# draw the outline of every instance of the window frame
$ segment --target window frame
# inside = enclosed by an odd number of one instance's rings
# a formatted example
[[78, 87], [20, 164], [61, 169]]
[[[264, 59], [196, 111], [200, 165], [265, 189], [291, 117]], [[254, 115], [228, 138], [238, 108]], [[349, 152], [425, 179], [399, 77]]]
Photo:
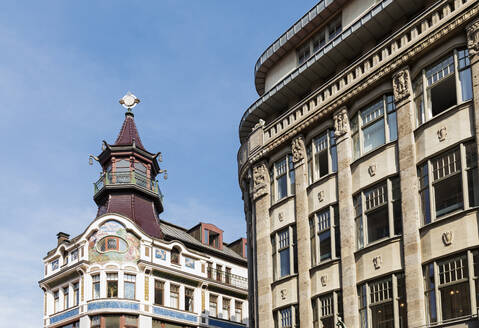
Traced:
[[[218, 295], [212, 294], [210, 294], [209, 297], [209, 304], [208, 308], [209, 316], [216, 317], [218, 317]], [[214, 316], [211, 312], [212, 306], [212, 304], [215, 304], [215, 308], [214, 306], [215, 311]]]
[[[402, 211], [400, 211], [400, 219], [395, 217], [394, 208], [395, 205], [400, 207], [401, 202], [400, 193], [393, 195], [393, 187], [395, 184], [399, 185], [399, 191], [400, 189], [400, 177], [396, 175], [388, 177], [367, 188], [361, 190], [353, 195], [353, 202], [355, 210], [356, 249], [358, 250], [387, 239], [402, 235], [402, 216]], [[389, 231], [388, 235], [369, 242], [368, 216], [369, 215], [386, 206], [388, 215], [387, 222]], [[385, 195], [382, 196], [387, 199], [382, 203], [378, 204], [368, 208], [366, 201], [366, 194], [372, 192], [381, 186], [385, 186]], [[401, 224], [401, 229], [396, 228], [397, 221], [398, 219]], [[396, 230], [401, 230], [398, 234]], [[374, 203], [374, 199], [370, 200]]]
[[[313, 267], [328, 261], [340, 258], [340, 254], [337, 253], [340, 248], [340, 240], [336, 240], [339, 236], [339, 208], [337, 203], [329, 205], [314, 213], [310, 218], [310, 238], [311, 260], [311, 266]], [[322, 259], [321, 248], [321, 242], [320, 235], [329, 232], [330, 244], [330, 257]], [[322, 214], [327, 215], [327, 225], [325, 222], [321, 222], [319, 216]]]
[[[413, 81], [413, 93], [415, 112], [415, 118], [416, 128], [447, 111], [457, 105], [459, 105], [471, 100], [473, 92], [472, 89], [472, 77], [470, 73], [469, 77], [469, 81], [471, 84], [471, 90], [469, 90], [471, 97], [470, 99], [464, 99], [463, 94], [465, 90], [461, 78], [461, 73], [468, 71], [471, 73], [471, 69], [469, 53], [467, 47], [458, 47], [449, 52], [423, 69]], [[456, 100], [456, 104], [449, 107], [434, 115], [432, 109], [432, 102], [430, 98], [430, 90], [449, 79], [450, 78], [454, 78], [455, 82]], [[453, 57], [453, 67], [452, 72], [447, 74], [447, 76], [441, 76], [438, 80], [434, 81], [429, 85], [427, 74], [428, 71], [438, 66], [450, 57]], [[460, 57], [462, 52], [466, 55], [464, 57]]]
[[63, 309], [65, 310], [69, 308], [70, 308], [69, 297], [69, 286], [67, 286], [62, 288], [63, 294]]
[[[107, 272], [106, 282], [106, 297], [109, 298], [118, 298], [119, 285], [118, 274], [117, 272]], [[115, 293], [110, 294], [110, 283], [113, 283], [111, 282], [116, 282], [116, 295], [112, 295]]]
[[[126, 273], [124, 273], [123, 276], [123, 285], [124, 293], [123, 295], [125, 299], [130, 299], [135, 300], [136, 298], [136, 274]], [[127, 286], [131, 285], [130, 286], [132, 285], [133, 291], [133, 298], [127, 296]]]
[[[312, 184], [331, 174], [336, 173], [338, 164], [337, 161], [337, 149], [336, 140], [333, 129], [326, 129], [313, 138], [311, 140], [306, 148], [308, 177], [308, 185]], [[327, 159], [327, 173], [321, 174], [321, 167], [318, 167], [318, 159], [321, 153], [326, 153]], [[318, 145], [321, 139], [325, 139], [326, 147], [318, 151]]]
[[80, 302], [80, 290], [79, 292], [80, 286], [80, 282], [78, 281], [72, 283], [73, 297], [72, 307], [78, 306]]
[[[95, 274], [91, 275], [92, 283], [92, 298], [93, 300], [101, 298], [101, 280], [100, 273]], [[98, 289], [95, 287], [98, 286]]]
[[299, 327], [299, 313], [297, 305], [292, 305], [277, 309], [274, 313], [274, 318], [273, 316], [274, 324], [274, 328], [288, 328]]
[[[231, 319], [231, 298], [222, 297], [222, 319], [230, 321]], [[226, 309], [226, 318], [224, 317], [225, 311]]]
[[[352, 160], [354, 161], [364, 156], [389, 143], [397, 141], [397, 115], [393, 93], [386, 92], [358, 110], [351, 118], [351, 142]], [[383, 125], [382, 134], [384, 138], [384, 142], [377, 145], [369, 150], [365, 151], [365, 140], [364, 131], [376, 125], [381, 123], [381, 120]], [[382, 113], [367, 122], [363, 122], [363, 114], [375, 108], [376, 105], [382, 112]], [[391, 135], [394, 130], [394, 137]], [[382, 107], [377, 105], [381, 103]], [[393, 120], [395, 124], [391, 124]], [[374, 114], [376, 110], [371, 113]]]
[[[169, 307], [175, 309], [179, 309], [180, 307], [180, 285], [170, 283], [169, 298], [170, 302], [169, 303]], [[176, 300], [176, 306], [173, 304], [173, 300]], [[176, 294], [176, 298], [172, 296]]]
[[[165, 302], [165, 282], [161, 280], [155, 279], [154, 280], [154, 297], [153, 304], [156, 305], [164, 306]], [[157, 291], [160, 291], [161, 299], [161, 303], [158, 303], [157, 300], [158, 300], [157, 295]]]
[[[274, 162], [270, 168], [270, 195], [271, 205], [284, 199], [295, 194], [295, 171], [292, 154], [287, 154]], [[284, 177], [285, 179], [285, 189], [284, 194], [280, 199], [280, 185], [279, 180]], [[278, 173], [280, 165], [284, 161], [285, 168], [284, 172]]]
[[[271, 236], [272, 247], [273, 265], [273, 280], [275, 281], [293, 275], [297, 273], [297, 254], [296, 228], [292, 225], [288, 225], [280, 230], [273, 232]], [[289, 273], [282, 275], [281, 270], [282, 265], [280, 252], [288, 250], [289, 256], [288, 255], [289, 263]], [[280, 240], [280, 235], [287, 232], [287, 237]], [[288, 239], [287, 246], [285, 243], [284, 239]]]
[[[195, 308], [194, 305], [194, 294], [195, 290], [191, 288], [185, 287], [185, 289], [184, 296], [185, 294], [184, 301], [184, 310], [188, 312], [192, 312], [193, 313]], [[187, 304], [188, 297], [190, 300], [189, 304]]]
[[[241, 323], [242, 323], [243, 319], [243, 303], [239, 301], [235, 300], [235, 321]], [[239, 313], [239, 317], [238, 315]]]

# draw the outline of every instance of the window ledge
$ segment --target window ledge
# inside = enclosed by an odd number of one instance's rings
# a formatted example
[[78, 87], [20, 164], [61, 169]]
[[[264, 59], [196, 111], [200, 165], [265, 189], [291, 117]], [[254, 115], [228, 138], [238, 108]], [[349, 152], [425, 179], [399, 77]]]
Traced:
[[294, 199], [295, 195], [289, 195], [277, 201], [270, 206], [269, 210], [270, 212], [276, 208], [282, 205], [292, 199]]
[[456, 323], [465, 322], [469, 320], [473, 319], [477, 320], [478, 316], [477, 314], [473, 314], [465, 316], [464, 316], [446, 320], [444, 320], [440, 322], [431, 323], [426, 325], [425, 327], [443, 327], [444, 324], [452, 324]]
[[397, 140], [395, 140], [384, 144], [375, 149], [368, 152], [362, 155], [357, 159], [351, 162], [351, 168], [356, 167], [362, 162], [367, 160], [374, 156], [375, 155], [391, 147], [395, 147]]
[[292, 274], [287, 276], [282, 277], [272, 282], [271, 287], [274, 287], [284, 282], [293, 279], [291, 278], [296, 278], [298, 276], [297, 272], [296, 274]]
[[429, 127], [442, 120], [452, 115], [459, 110], [462, 110], [468, 107], [472, 106], [473, 100], [469, 100], [465, 102], [464, 102], [454, 105], [448, 109], [437, 115], [426, 121], [417, 127], [414, 131], [414, 133], [415, 137]]
[[340, 258], [334, 258], [336, 259], [332, 259], [325, 261], [321, 262], [312, 267], [309, 271], [310, 271], [310, 275], [312, 275], [316, 272], [330, 267], [338, 263], [340, 263]]
[[306, 188], [307, 192], [309, 192], [315, 187], [323, 183], [324, 182], [336, 177], [337, 173], [338, 172], [331, 172], [308, 185]]
[[473, 212], [477, 212], [479, 209], [479, 207], [475, 206], [465, 210], [457, 210], [453, 212], [436, 219], [430, 223], [427, 224], [420, 227], [419, 230], [421, 234], [425, 233], [431, 229], [437, 226], [459, 219], [468, 214]]
[[397, 235], [392, 237], [387, 237], [374, 242], [369, 244], [358, 250], [354, 253], [356, 257], [373, 250], [376, 249], [380, 248], [388, 244], [390, 244], [401, 240], [402, 238], [402, 233], [401, 235]]

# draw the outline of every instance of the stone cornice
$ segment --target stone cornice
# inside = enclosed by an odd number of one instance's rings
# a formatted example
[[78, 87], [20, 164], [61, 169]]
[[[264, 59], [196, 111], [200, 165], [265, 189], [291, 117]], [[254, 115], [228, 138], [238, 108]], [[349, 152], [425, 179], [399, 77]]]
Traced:
[[[266, 141], [264, 146], [247, 159], [240, 169], [239, 175], [240, 181], [246, 171], [248, 166], [264, 158], [272, 151], [288, 142], [295, 136], [300, 133], [305, 131], [311, 125], [331, 114], [352, 99], [369, 88], [383, 78], [390, 75], [408, 64], [409, 61], [430, 48], [452, 32], [463, 26], [476, 17], [479, 12], [479, 6], [477, 3], [473, 6], [470, 4], [477, 1], [469, 1], [469, 2], [452, 15], [447, 22], [442, 21], [428, 31], [416, 39], [405, 42], [405, 35], [399, 36], [395, 39], [402, 43], [401, 49], [391, 58], [370, 71], [368, 75], [363, 79], [356, 81], [347, 88], [344, 87], [337, 92], [338, 96], [334, 97], [329, 97], [328, 90], [335, 90], [336, 81], [344, 79], [349, 73], [345, 73], [341, 76], [336, 77], [331, 84], [320, 90], [316, 94], [312, 95], [305, 104], [287, 113], [299, 112], [300, 118], [305, 117], [303, 120], [293, 124], [289, 129], [268, 141]], [[276, 125], [281, 118], [265, 127], [265, 134]], [[326, 93], [323, 104], [319, 104], [314, 99], [319, 98], [320, 94]], [[429, 15], [435, 16], [435, 12], [430, 12], [424, 16], [425, 21]], [[368, 58], [364, 58], [361, 62], [356, 65], [357, 67]], [[311, 113], [305, 113], [305, 111], [311, 111]]]

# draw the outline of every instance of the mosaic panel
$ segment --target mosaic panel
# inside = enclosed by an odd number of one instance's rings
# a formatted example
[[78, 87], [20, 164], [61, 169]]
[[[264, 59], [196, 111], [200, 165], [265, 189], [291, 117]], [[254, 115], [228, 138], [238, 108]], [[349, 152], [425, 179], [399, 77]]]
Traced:
[[184, 313], [172, 310], [154, 306], [153, 309], [153, 313], [166, 317], [172, 318], [174, 319], [178, 319], [191, 322], [196, 323], [198, 319], [196, 318], [199, 318], [195, 315]]
[[76, 308], [71, 310], [52, 317], [50, 319], [50, 324], [53, 324], [66, 319], [70, 318], [79, 314], [79, 308]]
[[139, 305], [138, 303], [122, 301], [100, 301], [96, 302], [90, 303], [88, 305], [88, 311], [98, 310], [103, 309], [121, 309], [134, 310], [139, 311]]
[[184, 257], [185, 261], [185, 266], [192, 269], [195, 269], [195, 260], [189, 257], [184, 256], [186, 257]]

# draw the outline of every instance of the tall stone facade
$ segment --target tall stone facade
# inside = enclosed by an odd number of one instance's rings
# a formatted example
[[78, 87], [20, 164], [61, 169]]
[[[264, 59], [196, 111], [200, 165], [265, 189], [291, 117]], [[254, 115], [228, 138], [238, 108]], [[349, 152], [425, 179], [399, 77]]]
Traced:
[[239, 180], [245, 203], [252, 207], [247, 213], [250, 278], [249, 291], [250, 327], [395, 327], [477, 327], [479, 272], [479, 177], [478, 173], [479, 89], [479, 3], [473, 0], [435, 1], [355, 1], [319, 2], [262, 54], [255, 66], [255, 85], [260, 98], [249, 107], [241, 119], [239, 131], [241, 146], [238, 153]]

